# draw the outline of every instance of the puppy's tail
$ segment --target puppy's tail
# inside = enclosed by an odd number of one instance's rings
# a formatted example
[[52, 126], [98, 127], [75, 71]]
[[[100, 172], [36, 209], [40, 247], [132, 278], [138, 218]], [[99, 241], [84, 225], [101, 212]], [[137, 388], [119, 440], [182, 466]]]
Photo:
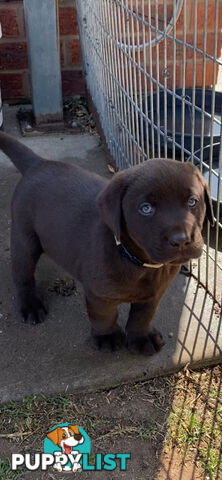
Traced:
[[30, 149], [12, 137], [6, 134], [7, 133], [0, 132], [0, 147], [3, 152], [7, 155], [19, 171], [23, 174], [31, 167], [36, 166], [44, 160], [36, 154]]

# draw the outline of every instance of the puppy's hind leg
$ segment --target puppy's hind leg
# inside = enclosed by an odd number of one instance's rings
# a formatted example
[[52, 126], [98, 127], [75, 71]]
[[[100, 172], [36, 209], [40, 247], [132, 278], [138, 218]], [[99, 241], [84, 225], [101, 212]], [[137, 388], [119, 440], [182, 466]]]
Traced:
[[19, 228], [12, 224], [11, 241], [11, 248], [12, 268], [13, 278], [16, 286], [20, 308], [22, 314], [25, 322], [32, 324], [40, 323], [44, 320], [44, 316], [47, 312], [41, 300], [36, 296], [35, 287], [35, 281], [34, 274], [36, 265], [42, 252], [42, 248], [39, 240], [37, 236], [34, 232], [22, 232]]

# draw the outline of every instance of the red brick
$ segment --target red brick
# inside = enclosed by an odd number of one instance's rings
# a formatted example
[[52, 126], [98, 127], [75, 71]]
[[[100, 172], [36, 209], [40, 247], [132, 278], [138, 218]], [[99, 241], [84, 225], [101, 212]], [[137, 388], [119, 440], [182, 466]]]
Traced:
[[[206, 49], [206, 53], [209, 55], [214, 56], [214, 51], [215, 33], [210, 31], [207, 35]], [[167, 40], [167, 61], [173, 60], [173, 40]], [[183, 45], [179, 43], [176, 43], [176, 60], [178, 61], [183, 59]], [[204, 47], [203, 32], [197, 34], [197, 41], [196, 45], [197, 49], [202, 50], [203, 52]], [[222, 44], [222, 34], [220, 32], [217, 38], [217, 58], [220, 57], [221, 48]], [[195, 53], [194, 49], [190, 47], [186, 47], [185, 52], [186, 50], [186, 60], [192, 60]], [[159, 58], [163, 63], [164, 55], [164, 43], [160, 41], [159, 48]], [[193, 33], [188, 33], [186, 37], [186, 42], [192, 46], [194, 42], [194, 38]], [[196, 60], [203, 60], [203, 53], [196, 53]], [[156, 55], [156, 47], [153, 47], [153, 59]], [[180, 38], [182, 41], [182, 34]], [[179, 39], [179, 36], [176, 37]]]
[[75, 3], [75, 0], [58, 0], [59, 6], [72, 6], [72, 8]]
[[5, 70], [16, 69], [20, 69], [27, 68], [28, 66], [27, 51], [27, 47], [25, 42], [17, 42], [15, 43], [0, 43], [0, 69]]
[[59, 10], [59, 24], [60, 34], [63, 35], [74, 35], [78, 33], [78, 29], [77, 18], [76, 10], [72, 7], [60, 7]]
[[24, 93], [23, 78], [23, 74], [21, 73], [10, 73], [12, 74], [4, 73], [0, 73], [1, 88], [2, 92], [2, 96], [3, 100], [10, 100], [18, 98], [23, 98], [25, 97]]
[[[139, 40], [142, 45], [143, 41], [143, 26], [142, 22], [138, 22], [135, 18], [130, 15], [130, 22], [127, 22], [128, 13], [125, 13], [125, 27], [126, 39], [127, 37], [127, 30], [129, 26], [129, 33], [131, 43], [132, 41], [132, 24], [133, 22], [134, 38], [134, 42], [137, 43], [137, 31], [139, 34]], [[154, 4], [151, 8], [151, 24], [153, 28], [151, 30], [151, 38], [155, 40], [156, 34], [155, 29], [156, 25], [156, 8]], [[158, 29], [164, 32], [164, 10], [163, 5], [159, 4], [158, 7]], [[175, 34], [177, 37], [183, 29], [184, 13], [183, 8], [176, 23]], [[167, 2], [167, 14], [166, 23], [167, 25], [172, 18], [173, 14], [173, 5]], [[144, 6], [144, 17], [146, 22], [149, 22], [148, 8], [147, 7], [147, 2]], [[145, 37], [147, 43], [149, 40], [149, 27], [145, 26]], [[142, 17], [142, 10], [139, 5], [138, 12], [139, 17]], [[133, 10], [136, 14], [137, 10], [135, 4]], [[123, 27], [124, 23], [122, 22], [121, 29], [123, 33]], [[163, 41], [159, 42], [160, 48], [162, 44], [163, 46]], [[122, 41], [124, 44], [124, 37], [122, 34]], [[170, 35], [173, 35], [173, 31], [171, 29]], [[190, 10], [189, 1], [188, 3], [189, 8]], [[186, 25], [188, 22], [186, 19]], [[159, 32], [157, 34], [159, 37]], [[188, 12], [187, 15], [188, 18]]]
[[71, 39], [69, 42], [68, 47], [69, 45], [69, 64], [72, 66], [80, 66], [82, 61], [81, 58], [81, 53], [80, 44], [78, 39]]
[[24, 93], [24, 98], [27, 99], [31, 99], [31, 83], [30, 72], [27, 70], [25, 70], [23, 75]]
[[[172, 60], [173, 60], [173, 49], [174, 41], [170, 39], [167, 39], [166, 44], [166, 50], [167, 60], [168, 62]], [[164, 41], [160, 41], [158, 45], [159, 51], [159, 55], [160, 61], [164, 61], [164, 50], [165, 46]], [[182, 57], [183, 48], [181, 44], [176, 43], [176, 58], [177, 58], [181, 59]], [[156, 57], [156, 51], [157, 47], [154, 47], [154, 54]]]
[[[175, 71], [176, 75], [176, 88], [180, 88], [181, 84], [182, 72], [182, 66], [181, 61], [180, 63], [176, 63]], [[173, 65], [171, 61], [168, 65], [167, 72], [167, 84], [168, 88], [172, 88], [173, 86]], [[159, 84], [160, 82], [163, 86], [164, 84], [165, 76], [165, 72], [163, 63], [159, 63]], [[156, 81], [157, 79], [157, 73], [156, 62], [153, 62], [152, 71], [152, 76]], [[149, 78], [146, 78], [146, 81], [148, 90], [150, 90], [150, 82]], [[142, 85], [144, 85], [144, 76], [142, 73], [141, 78]], [[146, 70], [149, 75], [150, 72], [149, 65], [148, 64]], [[156, 83], [152, 81], [153, 85], [153, 89], [156, 90]]]
[[[166, 2], [167, 4], [172, 5], [174, 1], [175, 0], [158, 0], [158, 4], [162, 4]], [[151, 0], [151, 5], [156, 3], [156, 0]], [[141, 3], [142, 0], [140, 0]]]
[[[215, 29], [215, 0], [209, 0], [209, 2], [207, 10], [207, 31], [214, 31]], [[197, 9], [197, 29], [203, 31], [204, 27], [204, 3], [205, 2], [201, 3], [198, 2]], [[222, 2], [219, 2], [218, 15], [218, 28], [221, 29], [222, 27]], [[193, 31], [194, 27], [194, 6], [193, 2], [191, 2], [192, 6], [191, 8], [190, 25], [190, 30]]]
[[[163, 5], [159, 5], [158, 10], [158, 27], [160, 30], [164, 30], [164, 9]], [[173, 9], [172, 5], [167, 5], [166, 12], [166, 26], [171, 19], [173, 14]], [[156, 27], [156, 7], [154, 4], [151, 9], [151, 23], [153, 27]], [[155, 37], [156, 33], [154, 32], [153, 36]], [[145, 16], [147, 17], [146, 19], [148, 22], [148, 18], [150, 17]]]
[[24, 36], [26, 38], [27, 33], [26, 30], [26, 26], [25, 17], [24, 10], [22, 7], [21, 17], [20, 32], [20, 34]]
[[[206, 87], [210, 87], [212, 86], [213, 78], [213, 62], [211, 61], [207, 61], [206, 68], [206, 75], [205, 79], [206, 83]], [[186, 86], [187, 88], [192, 87], [193, 66], [193, 62], [191, 61], [186, 64], [186, 74], [185, 78]], [[202, 61], [201, 63], [197, 63], [196, 68], [196, 87], [201, 87], [203, 82], [202, 81], [202, 76], [203, 68]]]
[[[179, 88], [181, 83], [182, 66], [181, 61], [180, 63], [176, 63], [175, 68], [175, 74], [176, 80], [175, 78], [176, 87]], [[171, 62], [170, 62], [167, 67], [167, 87], [169, 88], [173, 88], [173, 66]], [[160, 83], [164, 85], [165, 73], [164, 66], [165, 65], [161, 64], [159, 66], [159, 78]], [[155, 70], [154, 68], [154, 72], [155, 74]], [[157, 76], [153, 77], [156, 78], [156, 77]]]
[[[215, 32], [210, 32], [207, 34], [206, 53], [212, 56], [214, 56]], [[198, 33], [197, 38], [197, 48], [203, 50], [204, 46], [203, 33]], [[222, 43], [222, 35], [220, 32], [217, 37], [217, 51], [216, 56], [219, 57], [220, 55]], [[202, 58], [202, 54], [197, 54], [197, 59], [201, 59]], [[192, 41], [192, 37], [191, 35], [191, 39]]]
[[[158, 1], [158, 27], [160, 30], [164, 30], [164, 10], [165, 10], [163, 5], [164, 1]], [[166, 26], [171, 19], [173, 15], [173, 2], [167, 0], [166, 17]], [[156, 27], [156, 5], [152, 3], [151, 8], [151, 23], [153, 27]], [[183, 9], [182, 9], [176, 24], [176, 30], [179, 31], [183, 28]], [[148, 2], [144, 2], [144, 18], [146, 22], [149, 22], [149, 17]], [[138, 5], [138, 11], [134, 1], [133, 11], [139, 15], [142, 19], [143, 10], [142, 12], [141, 1]], [[141, 33], [142, 31], [142, 23], [140, 23], [135, 20], [135, 25], [138, 30], [138, 27]], [[154, 39], [156, 35], [155, 30], [151, 30], [152, 36]], [[190, 9], [189, 3], [188, 1], [187, 10]], [[127, 17], [126, 13], [125, 22]], [[146, 33], [148, 38], [147, 32]], [[136, 33], [136, 28], [135, 31]]]
[[[176, 23], [176, 32], [183, 31], [184, 21], [184, 9], [183, 7], [180, 13], [180, 14]], [[189, 2], [186, 2], [186, 25], [187, 27], [188, 19], [188, 15], [190, 8]]]
[[81, 94], [85, 94], [85, 83], [83, 73], [81, 70], [64, 70], [66, 71], [62, 71], [62, 85], [63, 93], [65, 96]]
[[2, 27], [2, 32], [3, 38], [6, 37], [11, 37], [9, 38], [17, 37], [19, 34], [19, 29], [17, 17], [16, 10], [15, 8], [7, 8], [5, 9], [0, 9], [0, 20]]
[[64, 67], [65, 60], [64, 59], [64, 45], [62, 41], [60, 41], [60, 66], [63, 67]]
[[[215, 33], [210, 31], [207, 35], [206, 53], [212, 56], [214, 55], [214, 51]], [[173, 59], [173, 40], [168, 39], [166, 43], [167, 47], [167, 60], [169, 61]], [[179, 43], [176, 43], [176, 60], [178, 61], [183, 59], [183, 45]], [[197, 37], [197, 43], [196, 45], [198, 49], [203, 50], [204, 47], [203, 34], [202, 32], [198, 32]], [[159, 55], [160, 61], [164, 61], [164, 43], [163, 41], [159, 43]], [[192, 59], [194, 55], [194, 50], [190, 47], [186, 47], [185, 52], [186, 50], [186, 60]], [[222, 44], [222, 34], [219, 32], [217, 42], [217, 52], [219, 57]], [[186, 37], [186, 42], [192, 46], [194, 41], [193, 33], [188, 33]], [[202, 57], [202, 53], [196, 53], [196, 59], [201, 61]], [[177, 35], [177, 39], [183, 40], [182, 33]], [[153, 59], [156, 55], [156, 47], [153, 47]]]

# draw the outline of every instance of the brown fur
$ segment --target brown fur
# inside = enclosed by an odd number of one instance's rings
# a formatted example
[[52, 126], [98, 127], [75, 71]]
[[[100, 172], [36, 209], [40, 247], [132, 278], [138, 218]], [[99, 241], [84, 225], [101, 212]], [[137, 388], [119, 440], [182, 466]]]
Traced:
[[[122, 344], [123, 335], [117, 324], [117, 306], [123, 302], [131, 302], [131, 308], [126, 329], [126, 346], [133, 351], [141, 351], [149, 355], [160, 349], [163, 344], [161, 335], [150, 324], [162, 296], [182, 263], [201, 255], [203, 243], [201, 232], [206, 211], [209, 220], [213, 224], [212, 206], [206, 182], [198, 170], [193, 165], [165, 159], [155, 159], [119, 173], [110, 181], [77, 167], [58, 162], [44, 160], [34, 154], [24, 146], [0, 132], [0, 145], [24, 175], [17, 187], [12, 202], [12, 225], [11, 246], [13, 274], [24, 318], [27, 322], [36, 323], [41, 321], [46, 310], [35, 292], [34, 270], [40, 255], [44, 252], [82, 283], [84, 288], [88, 312], [92, 327], [93, 334], [99, 347], [107, 345], [114, 349]], [[156, 269], [137, 266], [121, 256], [115, 242], [114, 234], [131, 253], [146, 263], [164, 263], [162, 267]], [[155, 213], [149, 217], [141, 214], [140, 207], [145, 201], [154, 205]], [[194, 208], [188, 207], [188, 198], [193, 195], [199, 200]]]

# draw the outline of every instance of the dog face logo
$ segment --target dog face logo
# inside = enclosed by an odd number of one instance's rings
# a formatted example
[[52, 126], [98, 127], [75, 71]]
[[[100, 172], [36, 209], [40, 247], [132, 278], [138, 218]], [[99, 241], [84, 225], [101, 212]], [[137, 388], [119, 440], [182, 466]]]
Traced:
[[[97, 453], [93, 454], [93, 461], [90, 455], [91, 451], [91, 442], [89, 436], [83, 428], [77, 425], [69, 423], [60, 423], [50, 430], [46, 435], [44, 441], [44, 449], [43, 453], [32, 453], [34, 462], [30, 460], [30, 453], [21, 454], [17, 453], [12, 454], [11, 463], [12, 471], [18, 470], [23, 464], [28, 471], [40, 470], [44, 472], [54, 468], [57, 472], [62, 473], [62, 479], [64, 480], [64, 473], [79, 472], [83, 472], [115, 470], [119, 466], [121, 471], [126, 471], [126, 461], [131, 458], [131, 453], [106, 453], [108, 454]], [[57, 474], [52, 477], [56, 478]]]
[[85, 441], [82, 435], [79, 431], [79, 429], [77, 425], [72, 425], [70, 424], [66, 427], [58, 427], [49, 433], [47, 434], [47, 438], [49, 438], [54, 444], [59, 446], [61, 448], [62, 452], [66, 454], [67, 455], [71, 453], [71, 450], [79, 444], [81, 444]]
[[67, 472], [73, 471], [74, 472], [81, 471], [82, 467], [82, 453], [90, 454], [91, 447], [91, 443], [88, 435], [82, 428], [75, 424], [66, 423], [64, 424], [59, 424], [46, 435], [44, 443], [44, 453], [54, 454], [55, 462], [53, 466], [58, 472], [68, 471]]

